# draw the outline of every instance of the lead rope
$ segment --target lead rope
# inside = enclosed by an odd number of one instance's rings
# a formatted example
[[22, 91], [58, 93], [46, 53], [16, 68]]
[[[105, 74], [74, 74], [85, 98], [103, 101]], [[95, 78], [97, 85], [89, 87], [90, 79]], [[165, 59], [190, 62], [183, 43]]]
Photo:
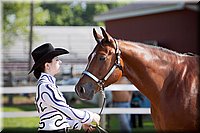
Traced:
[[[99, 115], [101, 115], [106, 102], [106, 98], [105, 93], [103, 89], [101, 89], [100, 92], [100, 93], [103, 97], [103, 101], [100, 112], [99, 111]], [[100, 132], [105, 133], [109, 133], [99, 125], [94, 125], [96, 126], [91, 125], [92, 127], [97, 129], [99, 133], [102, 133]], [[86, 132], [87, 133], [89, 132], [89, 128]], [[100, 87], [102, 88], [104, 87]]]
[[[104, 81], [107, 80], [112, 73], [116, 67], [122, 68], [121, 67], [120, 60], [120, 56], [121, 52], [120, 52], [118, 44], [116, 40], [114, 39], [116, 45], [116, 49], [117, 59], [116, 65], [114, 65], [114, 66], [111, 70], [106, 76], [104, 79]], [[106, 98], [104, 90], [103, 84], [100, 85], [101, 88], [100, 93], [103, 97], [103, 101], [100, 112], [99, 111], [99, 115], [101, 115], [104, 107], [105, 106]], [[103, 132], [104, 133], [109, 133], [107, 131], [98, 125], [96, 125], [96, 127], [99, 133]]]
[[104, 107], [105, 106], [106, 98], [104, 90], [101, 89], [100, 93], [103, 97], [103, 101], [100, 112], [99, 111], [99, 115], [101, 115]]
[[[100, 112], [99, 111], [99, 115], [101, 115], [106, 102], [106, 98], [105, 93], [103, 89], [101, 89], [100, 93], [103, 97], [103, 101]], [[103, 132], [104, 133], [109, 133], [99, 125], [96, 125], [96, 127], [99, 133]], [[103, 87], [102, 86], [102, 88], [103, 88]]]
[[[100, 87], [101, 88], [100, 91], [101, 95], [103, 95], [103, 101], [101, 109], [99, 113], [99, 115], [101, 115], [106, 101], [106, 98], [104, 90], [104, 84], [105, 82], [110, 76], [114, 71], [117, 66], [122, 72], [122, 67], [120, 63], [120, 56], [121, 52], [119, 48], [119, 45], [116, 39], [114, 39], [116, 46], [116, 52], [115, 50], [116, 56], [116, 60], [114, 65], [104, 78], [101, 80], [100, 80], [95, 76], [91, 73], [87, 71], [83, 71], [83, 75], [84, 74], [88, 76], [94, 80]], [[94, 125], [91, 125], [92, 127], [97, 128], [99, 133], [103, 132], [104, 133], [108, 133], [107, 131], [98, 125], [92, 126]], [[88, 133], [89, 129], [85, 132]]]

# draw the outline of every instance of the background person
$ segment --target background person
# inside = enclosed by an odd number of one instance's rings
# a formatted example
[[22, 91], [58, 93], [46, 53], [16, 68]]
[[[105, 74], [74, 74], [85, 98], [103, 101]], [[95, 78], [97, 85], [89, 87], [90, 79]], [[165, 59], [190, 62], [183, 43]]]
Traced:
[[[124, 108], [129, 108], [131, 107], [130, 104], [132, 93], [131, 91], [112, 91], [113, 103], [112, 102], [113, 107]], [[130, 133], [131, 131], [130, 118], [130, 114], [119, 114], [118, 116], [120, 124], [120, 131], [123, 133]]]
[[[112, 105], [113, 107], [124, 108], [129, 108], [131, 107], [130, 104], [132, 96], [132, 91], [112, 91]], [[120, 125], [120, 132], [123, 133], [130, 133], [132, 131], [130, 123], [130, 114], [121, 114], [117, 115], [119, 119]], [[124, 77], [123, 77], [116, 83], [125, 83], [126, 78]]]
[[[142, 102], [144, 101], [143, 96], [138, 90], [136, 93], [136, 91], [132, 93], [131, 107], [135, 107], [136, 108], [141, 107]], [[136, 128], [137, 126], [141, 128], [143, 128], [143, 121], [142, 114], [131, 114], [131, 126], [134, 128]]]
[[84, 130], [89, 131], [89, 132], [94, 130], [95, 129], [90, 126], [91, 123], [95, 124], [99, 124], [100, 116], [97, 114], [86, 110], [84, 111], [72, 108], [67, 104], [65, 99], [62, 94], [59, 90], [56, 84], [56, 79], [54, 76], [60, 72], [60, 67], [62, 63], [58, 58], [57, 56], [70, 53], [68, 51], [62, 48], [55, 48], [49, 43], [45, 43], [38, 47], [32, 52], [32, 56], [35, 62], [29, 73], [29, 74], [33, 71], [34, 71], [34, 75], [38, 80], [35, 102], [39, 114], [40, 120], [38, 129], [38, 133], [64, 133], [68, 130], [65, 129], [76, 129], [80, 130], [82, 126]]

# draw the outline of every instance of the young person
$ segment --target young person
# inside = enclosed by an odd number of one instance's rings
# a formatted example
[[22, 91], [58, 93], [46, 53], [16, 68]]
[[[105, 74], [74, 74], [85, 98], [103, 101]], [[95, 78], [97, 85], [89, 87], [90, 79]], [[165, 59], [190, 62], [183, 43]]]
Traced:
[[85, 110], [79, 110], [71, 107], [67, 104], [65, 99], [60, 91], [56, 85], [56, 79], [54, 76], [60, 72], [60, 67], [62, 63], [61, 60], [59, 60], [57, 56], [70, 53], [68, 51], [62, 48], [54, 48], [51, 43], [45, 43], [35, 49], [31, 53], [35, 63], [29, 72], [29, 75], [32, 71], [34, 75], [38, 80], [37, 89], [35, 101], [36, 106], [39, 114], [40, 120], [38, 129], [38, 133], [64, 133], [68, 131], [68, 129], [80, 130], [82, 126], [84, 130], [89, 132], [94, 130], [94, 128], [92, 128], [91, 123], [93, 124], [97, 124], [98, 125], [100, 120], [100, 116], [98, 114]]

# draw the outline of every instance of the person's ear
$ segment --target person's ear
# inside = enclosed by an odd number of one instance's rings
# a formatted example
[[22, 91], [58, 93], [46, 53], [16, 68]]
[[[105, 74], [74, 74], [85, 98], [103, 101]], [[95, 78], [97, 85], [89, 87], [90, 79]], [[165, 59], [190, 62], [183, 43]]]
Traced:
[[49, 63], [45, 63], [45, 69], [48, 70], [50, 69], [50, 67]]

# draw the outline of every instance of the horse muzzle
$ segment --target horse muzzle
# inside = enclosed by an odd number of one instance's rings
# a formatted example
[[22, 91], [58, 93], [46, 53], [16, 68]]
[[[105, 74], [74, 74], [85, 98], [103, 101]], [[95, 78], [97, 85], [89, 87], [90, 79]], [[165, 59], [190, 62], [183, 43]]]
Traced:
[[92, 88], [95, 88], [91, 86], [94, 86], [90, 83], [87, 83], [83, 84], [80, 85], [78, 83], [75, 87], [75, 91], [76, 93], [81, 99], [86, 100], [92, 100], [93, 97], [95, 93], [94, 89]]

